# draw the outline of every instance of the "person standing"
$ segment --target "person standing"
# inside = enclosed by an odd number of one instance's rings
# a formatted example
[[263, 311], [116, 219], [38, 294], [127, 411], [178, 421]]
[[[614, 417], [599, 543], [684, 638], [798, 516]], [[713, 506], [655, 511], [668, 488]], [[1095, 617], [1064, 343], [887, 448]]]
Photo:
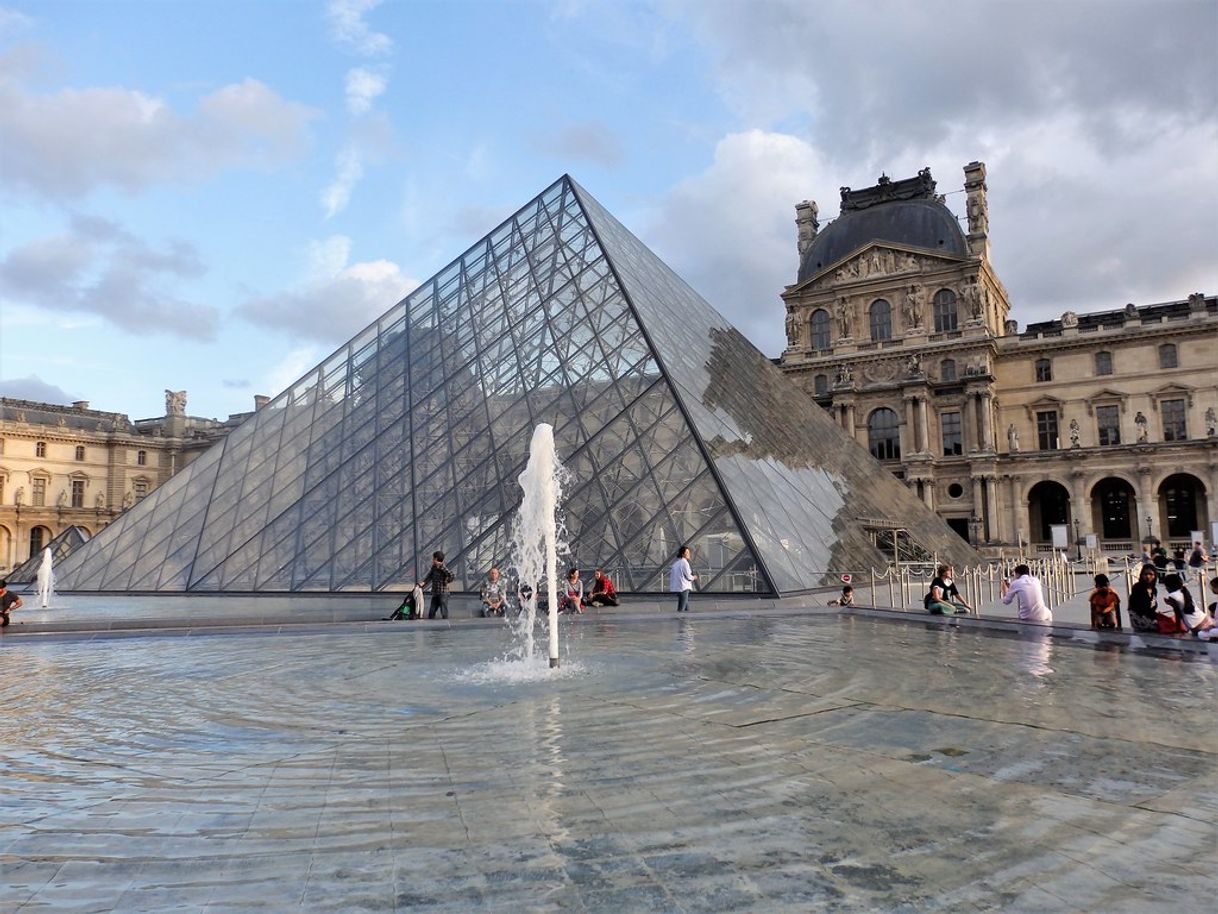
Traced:
[[23, 605], [20, 596], [7, 590], [7, 581], [0, 579], [0, 627], [4, 627], [10, 625], [10, 613]]
[[688, 612], [690, 595], [698, 576], [692, 572], [690, 563], [691, 551], [687, 545], [682, 545], [677, 553], [676, 558], [670, 570], [670, 592], [678, 593], [677, 612]]
[[448, 589], [454, 578], [453, 574], [444, 564], [444, 553], [436, 550], [433, 554], [432, 565], [426, 577], [415, 586], [421, 587], [431, 584], [432, 593], [428, 616], [428, 619], [434, 619], [438, 611], [444, 620], [448, 620], [448, 607], [447, 603]]
[[1039, 580], [1031, 575], [1029, 566], [1021, 564], [1014, 569], [1015, 579], [1008, 584], [1004, 582], [1004, 593], [1001, 601], [1006, 606], [1018, 599], [1018, 615], [1020, 620], [1047, 623], [1053, 622], [1052, 613], [1045, 604], [1042, 586]]

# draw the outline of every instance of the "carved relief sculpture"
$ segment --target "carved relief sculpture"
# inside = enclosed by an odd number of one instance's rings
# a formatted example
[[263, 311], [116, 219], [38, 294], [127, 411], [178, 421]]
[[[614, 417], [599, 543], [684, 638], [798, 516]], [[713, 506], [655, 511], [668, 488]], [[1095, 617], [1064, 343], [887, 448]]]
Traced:
[[1211, 406], [1206, 411], [1204, 417], [1207, 428], [1207, 436], [1211, 438], [1218, 436], [1218, 415], [1216, 415], [1215, 408]]
[[165, 403], [166, 415], [171, 416], [184, 416], [186, 407], [187, 397], [187, 391], [173, 391], [165, 389]]
[[850, 385], [853, 381], [853, 372], [851, 368], [848, 364], [844, 363], [838, 367], [835, 382], [838, 385]]
[[1080, 433], [1081, 431], [1079, 423], [1077, 419], [1071, 419], [1069, 425], [1069, 431], [1072, 448], [1080, 448]]
[[1077, 328], [1079, 322], [1077, 313], [1071, 311], [1065, 311], [1061, 317], [1062, 328], [1069, 329]]

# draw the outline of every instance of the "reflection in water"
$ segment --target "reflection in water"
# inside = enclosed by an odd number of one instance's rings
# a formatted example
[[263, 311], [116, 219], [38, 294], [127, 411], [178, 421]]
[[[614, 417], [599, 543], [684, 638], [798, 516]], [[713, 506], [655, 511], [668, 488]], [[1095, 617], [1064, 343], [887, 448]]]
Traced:
[[1018, 670], [1039, 680], [1055, 672], [1050, 665], [1052, 654], [1052, 642], [1050, 638], [1040, 638], [1033, 640], [1021, 640], [1017, 643], [1015, 659]]

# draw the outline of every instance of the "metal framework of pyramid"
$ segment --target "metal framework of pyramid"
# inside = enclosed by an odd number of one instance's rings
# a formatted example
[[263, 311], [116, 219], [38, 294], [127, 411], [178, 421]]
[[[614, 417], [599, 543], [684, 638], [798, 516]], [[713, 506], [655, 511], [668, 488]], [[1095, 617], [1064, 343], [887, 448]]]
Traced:
[[34, 582], [41, 565], [45, 549], [51, 549], [53, 567], [57, 567], [73, 552], [89, 541], [90, 535], [84, 526], [70, 525], [48, 543], [45, 548], [39, 550], [27, 560], [8, 573], [7, 579], [10, 584], [24, 584]]
[[814, 588], [842, 569], [884, 564], [874, 526], [904, 529], [910, 548], [970, 562], [977, 557], [947, 526], [861, 448], [705, 301], [566, 175], [68, 558], [57, 569], [60, 589], [81, 591], [326, 592], [402, 590], [424, 572], [433, 549], [445, 550], [459, 589], [474, 590], [492, 564], [507, 564], [511, 523], [532, 430], [538, 422], [552, 423], [560, 457], [574, 476], [563, 505], [573, 565], [609, 568], [621, 591], [664, 591], [665, 573], [679, 544], [691, 544], [704, 590], [784, 593]]

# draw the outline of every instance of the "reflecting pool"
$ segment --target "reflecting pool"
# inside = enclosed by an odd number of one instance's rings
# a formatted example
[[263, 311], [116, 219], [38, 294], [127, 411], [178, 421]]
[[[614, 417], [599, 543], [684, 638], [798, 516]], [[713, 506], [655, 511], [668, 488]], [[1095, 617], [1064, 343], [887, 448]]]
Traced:
[[13, 638], [1, 642], [0, 910], [32, 911], [571, 911], [884, 911], [1209, 911], [1218, 885], [1218, 726], [1215, 721], [1218, 667], [1206, 660], [864, 617], [761, 615], [615, 621], [576, 619], [566, 627], [564, 666], [557, 677], [514, 676], [491, 661], [507, 652], [506, 632], [494, 627], [229, 632], [175, 637]]

